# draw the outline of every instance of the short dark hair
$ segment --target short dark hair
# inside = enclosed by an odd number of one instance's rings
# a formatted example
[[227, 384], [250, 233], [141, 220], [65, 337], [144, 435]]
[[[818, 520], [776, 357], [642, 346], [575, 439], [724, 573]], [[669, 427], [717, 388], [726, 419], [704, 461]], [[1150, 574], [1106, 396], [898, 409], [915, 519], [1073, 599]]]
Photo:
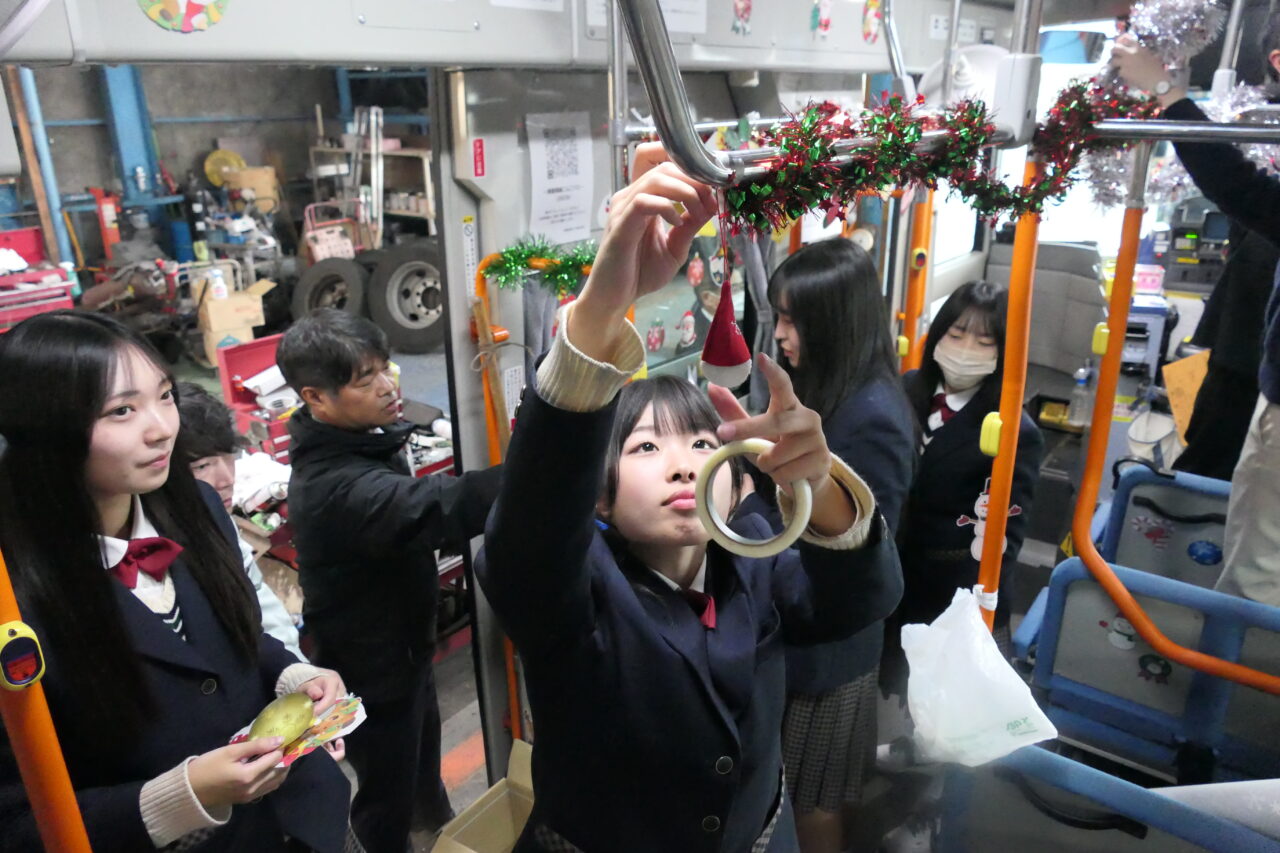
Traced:
[[384, 332], [370, 320], [338, 309], [322, 308], [314, 311], [294, 323], [281, 340], [277, 350], [276, 362], [289, 385], [300, 394], [303, 388], [313, 387], [333, 394], [354, 379], [362, 367], [372, 359], [387, 360], [390, 354], [387, 338]]
[[896, 377], [896, 355], [889, 327], [889, 309], [881, 291], [880, 277], [869, 253], [848, 239], [834, 238], [807, 245], [786, 258], [770, 277], [767, 297], [775, 311], [781, 311], [780, 304], [786, 297], [786, 313], [797, 328], [800, 340], [799, 366], [794, 368], [784, 362], [783, 367], [791, 377], [799, 400], [825, 419], [831, 416], [846, 397], [872, 380]]
[[179, 382], [176, 387], [180, 426], [175, 448], [175, 455], [188, 465], [206, 457], [239, 452], [243, 444], [243, 440], [233, 427], [233, 414], [225, 404], [200, 386], [190, 382]]
[[[634, 381], [623, 388], [619, 395], [618, 408], [614, 420], [607, 457], [604, 502], [611, 508], [617, 496], [619, 461], [625, 444], [646, 408], [652, 403], [654, 411], [654, 428], [658, 436], [674, 434], [708, 432], [714, 433], [722, 421], [705, 394], [685, 379], [668, 375]], [[736, 457], [727, 463], [731, 466], [733, 499], [736, 506], [741, 490], [743, 475], [742, 457]]]

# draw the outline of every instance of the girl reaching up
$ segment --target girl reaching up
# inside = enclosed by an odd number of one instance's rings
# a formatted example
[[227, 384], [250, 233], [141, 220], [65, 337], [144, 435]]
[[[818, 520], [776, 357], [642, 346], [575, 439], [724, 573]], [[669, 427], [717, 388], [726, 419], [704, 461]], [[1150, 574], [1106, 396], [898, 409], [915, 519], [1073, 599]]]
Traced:
[[[537, 739], [534, 756], [535, 807], [515, 851], [649, 852], [656, 851], [796, 851], [797, 842], [781, 776], [781, 725], [785, 700], [784, 643], [817, 643], [845, 637], [889, 614], [900, 596], [901, 582], [896, 552], [867, 485], [828, 451], [818, 414], [801, 405], [781, 367], [761, 358], [773, 397], [766, 413], [749, 418], [726, 389], [712, 387], [710, 400], [677, 378], [627, 382], [643, 363], [644, 343], [624, 317], [629, 304], [666, 284], [686, 256], [693, 237], [714, 212], [713, 192], [667, 163], [659, 145], [638, 150], [634, 183], [614, 196], [600, 252], [582, 296], [564, 312], [557, 337], [523, 399], [477, 573], [488, 597], [522, 655]], [[809, 528], [799, 547], [769, 558], [739, 558], [711, 544], [695, 513], [694, 488], [705, 460], [725, 441], [761, 436], [777, 443], [757, 464], [780, 484], [808, 480], [815, 500]], [[722, 517], [730, 517], [741, 475], [723, 467], [709, 492]], [[747, 514], [731, 525], [744, 536], [763, 540], [771, 534], [764, 519]]]

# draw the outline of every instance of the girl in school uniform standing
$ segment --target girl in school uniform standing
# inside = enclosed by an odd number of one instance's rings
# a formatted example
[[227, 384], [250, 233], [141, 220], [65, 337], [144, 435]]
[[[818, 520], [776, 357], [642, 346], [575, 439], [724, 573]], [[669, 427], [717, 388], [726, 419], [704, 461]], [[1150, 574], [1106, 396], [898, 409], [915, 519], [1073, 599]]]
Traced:
[[[999, 408], [1005, 340], [1007, 291], [986, 281], [973, 281], [959, 287], [942, 307], [929, 328], [921, 368], [905, 375], [903, 383], [920, 427], [920, 460], [898, 537], [905, 584], [904, 600], [890, 626], [888, 647], [893, 650], [894, 662], [884, 680], [896, 692], [905, 695], [905, 669], [897, 639], [901, 624], [930, 622], [949, 605], [957, 588], [969, 588], [977, 583], [982, 543], [979, 522], [985, 522], [992, 461], [978, 446], [983, 418]], [[1006, 590], [1023, 537], [1043, 450], [1043, 437], [1032, 419], [1023, 411], [1007, 523], [1002, 589]], [[1008, 595], [1000, 594], [995, 620], [997, 641], [1007, 646], [1009, 614]]]
[[[558, 336], [523, 399], [477, 573], [488, 597], [522, 655], [537, 738], [533, 755], [534, 809], [515, 850], [605, 853], [794, 851], [797, 844], [781, 777], [781, 726], [785, 695], [783, 642], [821, 642], [849, 635], [886, 615], [899, 597], [897, 556], [869, 490], [860, 478], [829, 454], [817, 414], [800, 405], [783, 370], [762, 359], [772, 390], [770, 409], [750, 419], [725, 389], [712, 388], [713, 406], [689, 384], [671, 377], [623, 385], [644, 362], [644, 343], [624, 317], [629, 304], [667, 284], [715, 207], [711, 190], [680, 173], [654, 144], [638, 150], [635, 183], [614, 196], [602, 246], [583, 294], [563, 314]], [[732, 555], [709, 542], [694, 510], [694, 488], [703, 464], [721, 442], [756, 435], [778, 442], [758, 466], [783, 483], [808, 479], [815, 495], [807, 541], [773, 558], [751, 559]], [[729, 517], [739, 474], [722, 468], [710, 491], [722, 517]], [[732, 526], [742, 535], [762, 540], [771, 534], [763, 518], [738, 516]]]
[[[900, 383], [878, 274], [869, 254], [852, 242], [838, 238], [807, 245], [785, 259], [769, 280], [769, 301], [777, 319], [775, 333], [782, 363], [802, 404], [821, 415], [823, 433], [832, 452], [860, 474], [870, 488], [892, 535], [897, 530], [916, 461], [914, 417]], [[806, 853], [837, 853], [845, 848], [844, 806], [857, 804], [874, 756], [877, 732], [878, 672], [885, 626], [878, 621], [844, 641], [814, 646], [788, 646], [786, 655], [788, 704], [783, 727], [783, 749], [789, 794], [795, 809], [801, 849]], [[777, 531], [782, 527], [771, 484], [748, 497], [738, 512], [759, 511]]]
[[[334, 760], [318, 752], [278, 771], [280, 738], [263, 738], [228, 746], [228, 739], [279, 694], [304, 691], [322, 711], [346, 691], [337, 673], [300, 663], [277, 641], [263, 634], [252, 590], [240, 566], [232, 524], [212, 488], [196, 482], [185, 464], [170, 465], [183, 452], [172, 376], [155, 350], [123, 325], [99, 315], [63, 310], [28, 319], [0, 338], [0, 432], [7, 443], [0, 461], [0, 540], [23, 618], [39, 635], [46, 659], [45, 691], [91, 844], [97, 853], [179, 847], [203, 851], [348, 851], [348, 783]], [[40, 849], [37, 831], [6, 733], [0, 740], [0, 815], [5, 849]]]

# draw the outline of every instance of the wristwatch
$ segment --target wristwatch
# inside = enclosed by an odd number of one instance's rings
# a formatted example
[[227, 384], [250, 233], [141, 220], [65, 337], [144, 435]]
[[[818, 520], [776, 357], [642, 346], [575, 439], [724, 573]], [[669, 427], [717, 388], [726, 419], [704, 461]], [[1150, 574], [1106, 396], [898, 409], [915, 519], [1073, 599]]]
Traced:
[[1172, 84], [1169, 79], [1165, 78], [1156, 83], [1153, 90], [1154, 94], [1158, 96], [1165, 96], [1172, 88]]

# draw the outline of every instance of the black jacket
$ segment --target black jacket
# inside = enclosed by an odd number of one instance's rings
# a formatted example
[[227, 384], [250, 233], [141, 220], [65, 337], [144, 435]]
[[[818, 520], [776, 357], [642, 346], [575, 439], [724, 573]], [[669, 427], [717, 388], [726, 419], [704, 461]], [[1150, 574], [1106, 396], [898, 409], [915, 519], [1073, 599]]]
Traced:
[[[858, 473], [870, 487], [892, 534], [897, 531], [917, 460], [914, 415], [901, 390], [896, 377], [872, 380], [847, 395], [822, 425], [829, 449]], [[872, 670], [881, 658], [884, 631], [879, 621], [845, 640], [814, 646], [787, 646], [787, 692], [811, 694], [826, 692], [850, 682]], [[743, 501], [739, 514], [759, 513], [776, 532], [782, 529], [782, 520], [770, 484]]]
[[[627, 555], [625, 545], [614, 551], [594, 522], [616, 403], [597, 412], [571, 413], [548, 405], [531, 386], [526, 391], [510, 446], [502, 491], [491, 518], [476, 574], [502, 624], [521, 652], [537, 738], [533, 757], [534, 807], [516, 853], [542, 850], [532, 835], [544, 824], [587, 853], [747, 853], [777, 803], [781, 768], [781, 725], [785, 699], [783, 642], [821, 642], [847, 635], [885, 616], [900, 597], [900, 580], [895, 549], [876, 519], [869, 541], [857, 551], [830, 551], [805, 544], [769, 559], [739, 559], [713, 546], [708, 551], [707, 590], [715, 598], [717, 628], [707, 631], [684, 599]], [[770, 533], [764, 520], [751, 515], [733, 522], [742, 535], [765, 539]], [[794, 830], [774, 834], [770, 853], [795, 850]]]
[[[153, 722], [126, 755], [75, 739], [61, 745], [94, 853], [134, 853], [155, 849], [141, 818], [139, 798], [143, 784], [191, 757], [227, 745], [229, 738], [275, 698], [274, 686], [283, 669], [299, 662], [275, 639], [263, 633], [259, 641], [259, 663], [254, 669], [237, 658], [206, 597], [179, 557], [170, 568], [183, 618], [186, 641], [177, 635], [120, 583], [114, 584], [116, 598], [156, 707]], [[337, 764], [320, 751], [295, 762], [283, 787], [258, 802], [234, 807], [230, 821], [195, 851], [284, 851], [284, 833], [324, 852], [341, 853], [348, 825], [349, 784]], [[7, 737], [0, 734], [0, 850], [33, 851], [42, 849]], [[56, 727], [65, 728], [69, 716], [92, 715], [73, 685], [59, 680], [57, 656], [45, 645], [46, 675], [42, 681]], [[207, 505], [233, 547], [237, 539], [231, 521], [213, 490], [200, 484]], [[39, 619], [24, 613], [25, 620], [40, 634]]]
[[[1233, 145], [1222, 143], [1197, 143], [1179, 142], [1174, 145], [1179, 158], [1203, 194], [1235, 222], [1269, 241], [1274, 246], [1280, 246], [1280, 179], [1257, 168]], [[1280, 404], [1280, 297], [1274, 284], [1276, 270], [1271, 270], [1271, 276], [1253, 284], [1259, 291], [1233, 295], [1240, 299], [1238, 308], [1220, 318], [1222, 332], [1218, 337], [1241, 336], [1240, 346], [1250, 346], [1249, 337], [1262, 316], [1259, 380], [1260, 390], [1270, 402]], [[1183, 99], [1171, 105], [1164, 113], [1168, 119], [1206, 121], [1207, 117], [1190, 99]]]
[[[905, 587], [900, 620], [905, 623], [930, 622], [950, 604], [956, 588], [968, 588], [977, 583], [979, 563], [971, 554], [975, 533], [976, 504], [991, 478], [993, 459], [982, 452], [978, 444], [984, 417], [999, 408], [1000, 382], [990, 377], [965, 407], [935, 433], [922, 455], [898, 535]], [[1031, 418], [1023, 411], [1009, 508], [1020, 507], [1020, 513], [1008, 517], [1001, 589], [1008, 590], [1007, 580], [1025, 535], [1026, 521], [1043, 452], [1044, 438]], [[911, 400], [931, 400], [934, 389], [919, 388], [924, 379], [919, 371], [912, 371], [903, 378]], [[1008, 622], [1008, 594], [999, 596], [998, 623]], [[927, 423], [929, 402], [915, 412], [919, 424]]]
[[432, 654], [438, 585], [435, 551], [445, 546], [462, 547], [481, 531], [496, 492], [501, 469], [494, 468], [457, 477], [442, 474], [413, 478], [401, 451], [414, 425], [400, 422], [379, 433], [356, 433], [315, 421], [306, 409], [296, 412], [290, 421], [292, 470], [288, 507], [297, 547], [306, 625], [317, 642], [316, 660], [339, 671], [352, 691], [371, 701], [398, 699], [412, 679], [403, 678], [407, 667], [428, 663]]

